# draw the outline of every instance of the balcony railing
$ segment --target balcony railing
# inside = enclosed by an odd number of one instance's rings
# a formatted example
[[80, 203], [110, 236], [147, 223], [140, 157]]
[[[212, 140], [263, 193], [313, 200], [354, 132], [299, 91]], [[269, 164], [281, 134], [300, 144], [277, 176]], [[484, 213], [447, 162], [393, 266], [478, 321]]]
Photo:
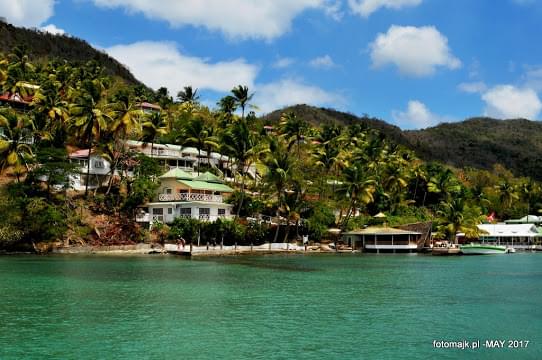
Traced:
[[199, 214], [199, 220], [208, 221], [209, 221], [210, 217], [210, 215], [208, 214]]
[[176, 194], [159, 194], [158, 200], [163, 202], [180, 201], [203, 201], [223, 203], [223, 197], [220, 195], [201, 194], [197, 193], [188, 194], [190, 193], [178, 193]]

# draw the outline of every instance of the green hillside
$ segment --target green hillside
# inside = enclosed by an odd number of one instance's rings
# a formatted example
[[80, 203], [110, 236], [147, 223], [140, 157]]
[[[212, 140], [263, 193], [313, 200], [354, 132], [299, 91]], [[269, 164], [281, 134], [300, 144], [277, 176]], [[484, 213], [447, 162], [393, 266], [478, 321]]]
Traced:
[[131, 73], [126, 67], [105, 53], [97, 50], [91, 46], [86, 41], [67, 35], [55, 35], [37, 30], [15, 27], [0, 20], [0, 53], [8, 54], [16, 46], [22, 46], [26, 47], [29, 56], [32, 61], [38, 63], [50, 60], [60, 59], [78, 63], [84, 63], [90, 60], [94, 60], [104, 67], [108, 75], [119, 77], [131, 85], [141, 84]]
[[263, 118], [272, 124], [277, 122], [282, 112], [293, 112], [314, 126], [322, 124], [335, 124], [345, 126], [358, 122], [369, 128], [376, 129], [390, 139], [415, 151], [418, 156], [427, 161], [437, 161], [457, 167], [471, 167], [483, 169], [491, 169], [496, 164], [501, 164], [518, 176], [530, 176], [537, 179], [542, 179], [542, 123], [523, 119], [509, 120], [499, 120], [488, 118], [472, 118], [462, 122], [441, 124], [437, 126], [421, 130], [410, 130], [404, 131], [379, 119], [366, 117], [358, 117], [352, 114], [337, 111], [331, 109], [319, 108], [306, 105], [296, 105], [272, 112]]

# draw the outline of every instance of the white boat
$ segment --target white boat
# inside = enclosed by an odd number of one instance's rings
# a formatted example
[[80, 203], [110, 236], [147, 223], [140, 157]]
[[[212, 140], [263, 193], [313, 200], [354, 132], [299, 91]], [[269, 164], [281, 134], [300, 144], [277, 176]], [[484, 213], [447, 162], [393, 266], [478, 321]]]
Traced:
[[460, 249], [463, 254], [468, 255], [476, 255], [497, 254], [505, 254], [508, 252], [506, 246], [495, 245], [475, 243], [471, 243], [469, 244], [461, 245]]

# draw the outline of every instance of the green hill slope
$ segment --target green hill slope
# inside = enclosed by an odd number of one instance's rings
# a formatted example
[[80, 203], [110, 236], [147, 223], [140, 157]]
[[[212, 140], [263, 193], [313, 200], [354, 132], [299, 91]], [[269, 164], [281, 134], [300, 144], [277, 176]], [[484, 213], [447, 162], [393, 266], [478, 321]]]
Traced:
[[435, 127], [419, 130], [403, 131], [397, 127], [375, 118], [361, 117], [329, 109], [319, 108], [306, 105], [296, 105], [272, 112], [264, 117], [265, 121], [272, 123], [278, 122], [281, 112], [292, 111], [313, 125], [332, 123], [346, 126], [353, 123], [360, 122], [371, 128], [378, 130], [392, 140], [415, 151], [420, 158], [427, 161], [437, 161], [457, 167], [464, 167], [468, 166], [483, 169], [490, 169], [496, 164], [501, 164], [518, 176], [530, 176], [542, 181], [542, 123], [523, 119], [509, 120], [499, 120], [488, 118], [472, 118], [462, 122], [441, 124]]
[[103, 66], [108, 74], [113, 76], [117, 76], [124, 80], [129, 84], [135, 85], [140, 83], [131, 73], [126, 67], [105, 53], [97, 50], [91, 46], [85, 41], [77, 38], [65, 35], [53, 35], [49, 33], [30, 29], [15, 27], [0, 20], [0, 53], [9, 53], [16, 46], [24, 46], [28, 49], [29, 57], [34, 61], [39, 61], [43, 59], [63, 59], [74, 62], [79, 62], [83, 63], [91, 60], [95, 60]]

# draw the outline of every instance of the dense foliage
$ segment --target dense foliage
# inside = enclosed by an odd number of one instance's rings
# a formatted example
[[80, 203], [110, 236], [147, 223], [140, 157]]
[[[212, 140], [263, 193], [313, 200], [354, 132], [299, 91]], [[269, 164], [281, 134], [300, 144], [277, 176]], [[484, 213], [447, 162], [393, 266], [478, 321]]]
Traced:
[[[83, 209], [116, 218], [116, 222], [125, 226], [134, 220], [138, 207], [151, 199], [158, 184], [158, 174], [163, 171], [154, 159], [131, 153], [124, 144], [127, 139], [142, 140], [152, 148], [156, 143], [172, 143], [184, 146], [195, 146], [202, 152], [216, 151], [230, 158], [225, 170], [214, 169], [209, 159], [200, 164], [196, 171], [209, 170], [228, 181], [237, 189], [230, 201], [235, 205], [236, 215], [234, 221], [220, 221], [212, 224], [180, 219], [169, 225], [155, 224], [153, 233], [159, 241], [182, 238], [193, 242], [197, 240], [244, 244], [293, 239], [308, 233], [314, 241], [326, 236], [328, 227], [353, 228], [373, 223], [375, 214], [383, 212], [391, 225], [431, 220], [443, 237], [452, 237], [457, 230], [476, 237], [476, 225], [492, 212], [499, 218], [522, 216], [542, 208], [542, 191], [539, 183], [529, 178], [518, 178], [499, 164], [490, 171], [471, 168], [453, 169], [437, 163], [420, 161], [412, 151], [384, 134], [386, 126], [375, 129], [376, 120], [355, 121], [351, 115], [344, 115], [347, 126], [334, 122], [315, 123], [293, 111], [283, 111], [273, 123], [269, 118], [258, 119], [252, 111], [252, 94], [246, 86], [237, 86], [212, 109], [200, 103], [197, 89], [187, 86], [173, 98], [164, 87], [152, 92], [142, 86], [132, 86], [109, 76], [98, 62], [90, 61], [83, 65], [54, 61], [36, 67], [21, 48], [15, 48], [10, 54], [0, 57], [0, 85], [3, 93], [32, 96], [32, 103], [22, 108], [12, 109], [8, 104], [0, 108], [0, 164], [3, 178], [8, 180], [0, 206], [5, 215], [0, 224], [0, 247], [21, 243], [48, 242], [80, 237], [100, 236], [100, 231], [85, 218]], [[69, 175], [74, 171], [66, 159], [67, 149], [89, 148], [107, 159], [118, 172], [103, 188], [85, 192], [84, 200], [70, 193]], [[160, 104], [161, 111], [146, 114], [138, 106], [142, 101]], [[325, 115], [330, 118], [335, 112], [326, 109]], [[281, 226], [266, 225], [270, 219]]]

